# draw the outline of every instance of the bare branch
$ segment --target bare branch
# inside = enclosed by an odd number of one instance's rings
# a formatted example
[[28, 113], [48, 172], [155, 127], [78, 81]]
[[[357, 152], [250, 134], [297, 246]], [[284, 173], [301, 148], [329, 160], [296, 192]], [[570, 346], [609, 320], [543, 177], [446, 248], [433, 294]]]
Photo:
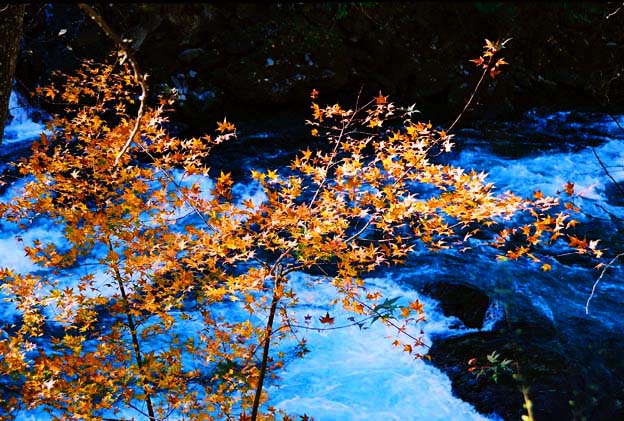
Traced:
[[620, 185], [612, 176], [603, 162], [600, 158], [596, 151], [594, 147], [591, 147], [592, 151], [595, 157], [599, 163], [606, 175], [612, 180], [616, 187], [620, 192], [620, 193], [624, 194], [624, 190]]
[[615, 10], [615, 11], [611, 13], [606, 16], [606, 19], [608, 19], [615, 15], [621, 10], [624, 5], [624, 3], [622, 3], [622, 5]]
[[594, 295], [598, 284], [603, 277], [607, 269], [613, 265], [617, 259], [623, 256], [624, 256], [624, 253], [619, 253], [621, 254], [616, 255], [610, 262], [603, 267], [599, 276], [594, 283], [592, 287], [591, 293], [587, 300], [585, 308], [586, 314], [587, 315], [589, 315], [589, 306], [590, 302]]

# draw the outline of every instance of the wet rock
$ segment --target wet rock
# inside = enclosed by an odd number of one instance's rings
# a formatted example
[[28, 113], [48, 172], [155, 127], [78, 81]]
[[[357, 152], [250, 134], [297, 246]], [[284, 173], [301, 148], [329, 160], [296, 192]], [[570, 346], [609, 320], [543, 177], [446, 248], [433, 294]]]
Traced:
[[462, 321], [466, 327], [473, 328], [481, 328], [490, 302], [489, 297], [479, 289], [467, 283], [435, 282], [424, 286], [423, 293], [439, 301], [442, 310], [446, 316], [452, 316], [456, 317]]
[[[460, 398], [473, 404], [478, 411], [484, 414], [494, 414], [507, 420], [518, 420], [525, 414], [523, 388], [533, 405], [533, 413], [536, 420], [606, 419], [621, 419], [624, 414], [624, 362], [619, 358], [624, 350], [623, 333], [606, 326], [599, 321], [584, 317], [566, 317], [554, 322], [529, 302], [515, 298], [505, 304], [505, 318], [491, 331], [484, 331], [458, 336], [434, 338], [429, 354], [433, 363], [447, 373], [453, 384], [454, 393]], [[486, 356], [495, 350], [503, 358], [513, 360], [512, 371], [501, 375], [496, 384], [487, 374], [477, 377], [476, 372], [469, 372], [471, 358], [477, 358], [477, 366], [488, 365]]]
[[185, 63], [189, 64], [194, 62], [206, 54], [205, 50], [202, 48], [193, 48], [189, 49], [185, 49], [178, 55], [178, 59]]

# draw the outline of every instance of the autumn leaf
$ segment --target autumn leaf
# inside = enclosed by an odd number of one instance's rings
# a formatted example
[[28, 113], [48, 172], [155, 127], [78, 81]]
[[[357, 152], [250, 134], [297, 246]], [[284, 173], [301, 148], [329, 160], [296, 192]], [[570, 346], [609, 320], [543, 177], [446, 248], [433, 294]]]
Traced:
[[499, 58], [501, 59], [498, 59], [495, 65], [497, 67], [498, 67], [502, 65], [506, 65], [510, 64], [503, 59], [503, 58]]
[[542, 271], [546, 272], [547, 271], [551, 270], [552, 268], [550, 264], [544, 263], [541, 267]]
[[381, 92], [381, 90], [376, 98], [375, 96], [375, 101], [376, 105], [382, 105], [387, 104], [387, 100], [388, 96], [383, 96]]
[[574, 194], [574, 183], [571, 182], [567, 182], [565, 186], [565, 191], [568, 196], [573, 196]]
[[321, 122], [323, 121], [323, 113], [320, 108], [318, 104], [314, 103], [313, 102], [311, 106], [313, 110], [313, 118]]
[[217, 124], [218, 128], [216, 130], [223, 134], [223, 133], [228, 132], [234, 131], [235, 127], [233, 123], [228, 122], [226, 118], [224, 118], [223, 122], [217, 122]]
[[497, 51], [499, 42], [497, 41], [494, 43], [487, 39], [485, 39], [486, 44], [484, 45], [484, 49], [494, 51], [492, 52], [496, 52]]
[[46, 88], [45, 89], [45, 97], [49, 97], [53, 101], [56, 95], [56, 94], [55, 90], [49, 87], [48, 87]]
[[336, 318], [330, 316], [328, 312], [326, 312], [326, 315], [319, 318], [320, 322], [324, 324], [334, 325], [333, 324]]
[[475, 63], [475, 65], [479, 67], [483, 65], [484, 64], [484, 60], [482, 56], [481, 56], [476, 59], [468, 60], [470, 61], [474, 63]]
[[315, 89], [314, 88], [311, 92], [310, 97], [312, 99], [316, 99], [318, 97], [319, 93], [319, 91]]
[[409, 307], [415, 311], [420, 315], [422, 315], [424, 312], [424, 305], [417, 299], [409, 304]]

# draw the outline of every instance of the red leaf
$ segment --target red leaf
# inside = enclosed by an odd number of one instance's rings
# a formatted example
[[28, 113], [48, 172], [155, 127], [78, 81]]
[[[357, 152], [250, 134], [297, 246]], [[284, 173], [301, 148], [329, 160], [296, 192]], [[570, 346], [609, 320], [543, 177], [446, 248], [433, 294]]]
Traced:
[[319, 318], [320, 322], [324, 324], [328, 324], [332, 325], [334, 323], [335, 319], [336, 318], [330, 317], [330, 316], [328, 312], [326, 312], [326, 315], [322, 317]]

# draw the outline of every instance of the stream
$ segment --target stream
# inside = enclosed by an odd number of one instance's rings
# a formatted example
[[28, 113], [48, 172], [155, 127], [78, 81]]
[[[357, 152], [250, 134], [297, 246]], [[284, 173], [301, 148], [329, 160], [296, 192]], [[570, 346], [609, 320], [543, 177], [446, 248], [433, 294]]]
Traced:
[[[624, 132], [609, 115], [570, 111], [548, 112], [532, 110], [516, 121], [480, 122], [458, 131], [450, 159], [456, 166], [489, 173], [488, 180], [496, 185], [499, 192], [510, 190], [525, 198], [537, 190], [553, 196], [568, 182], [574, 183], [576, 196], [571, 200], [583, 210], [578, 217], [581, 232], [589, 238], [600, 238], [607, 259], [624, 250], [624, 244], [619, 234], [624, 213], [624, 198], [596, 158], [597, 154], [615, 181], [624, 182]], [[459, 398], [447, 373], [430, 362], [413, 358], [393, 347], [387, 337], [394, 333], [377, 323], [364, 330], [354, 327], [328, 332], [309, 332], [305, 334], [310, 352], [303, 357], [290, 359], [276, 381], [268, 384], [269, 404], [293, 413], [309, 415], [320, 421], [343, 420], [469, 420], [502, 419], [501, 413], [479, 411], [474, 405]], [[590, 304], [590, 315], [585, 314], [586, 301], [599, 274], [587, 261], [573, 257], [547, 256], [546, 260], [553, 269], [544, 273], [539, 266], [529, 261], [498, 262], [494, 252], [475, 243], [474, 248], [463, 253], [452, 250], [434, 254], [422, 251], [413, 254], [404, 267], [373, 274], [364, 281], [389, 297], [400, 296], [407, 300], [421, 299], [428, 320], [421, 326], [427, 343], [435, 344], [436, 340], [476, 333], [478, 329], [465, 327], [456, 317], [444, 315], [438, 301], [422, 293], [426, 285], [440, 280], [470, 283], [488, 294], [492, 299], [482, 331], [492, 330], [503, 318], [504, 306], [527, 305], [554, 325], [560, 343], [573, 343], [586, 333], [586, 320], [596, 327], [596, 336], [603, 330], [624, 338], [624, 289], [621, 266], [613, 265], [601, 280]], [[250, 145], [232, 161], [227, 155], [215, 158], [215, 165], [228, 169], [238, 168], [235, 193], [241, 200], [248, 196], [261, 202], [262, 196], [246, 174], [251, 167], [267, 168], [286, 164], [298, 146], [288, 140], [299, 133], [299, 129], [259, 128], [252, 123], [240, 123], [240, 142]], [[24, 233], [2, 222], [0, 234], [0, 265], [22, 273], [39, 270], [24, 255], [23, 247], [39, 237], [62, 239], [59, 227], [42, 221]], [[12, 95], [10, 108], [13, 118], [5, 130], [5, 138], [1, 146], [0, 171], [6, 169], [6, 163], [24, 151], [45, 127], [33, 119], [33, 111], [16, 95]], [[294, 284], [301, 285], [300, 319], [308, 312], [324, 313], [324, 309], [317, 304], [332, 300], [334, 292], [330, 287], [307, 288], [303, 286], [313, 275], [298, 273], [292, 275]], [[20, 420], [48, 420], [43, 412], [30, 411], [17, 415]], [[13, 307], [3, 303], [0, 312], [0, 327], [14, 315]], [[18, 192], [21, 183], [17, 181], [3, 192], [1, 200], [5, 201]], [[600, 390], [601, 396], [622, 395], [622, 390]], [[609, 363], [598, 358], [594, 363], [609, 367]], [[303, 121], [290, 121], [291, 126], [303, 126]], [[19, 244], [15, 238], [18, 232], [25, 242]], [[617, 121], [624, 125], [624, 116], [614, 116]], [[348, 314], [334, 314], [338, 319]]]

